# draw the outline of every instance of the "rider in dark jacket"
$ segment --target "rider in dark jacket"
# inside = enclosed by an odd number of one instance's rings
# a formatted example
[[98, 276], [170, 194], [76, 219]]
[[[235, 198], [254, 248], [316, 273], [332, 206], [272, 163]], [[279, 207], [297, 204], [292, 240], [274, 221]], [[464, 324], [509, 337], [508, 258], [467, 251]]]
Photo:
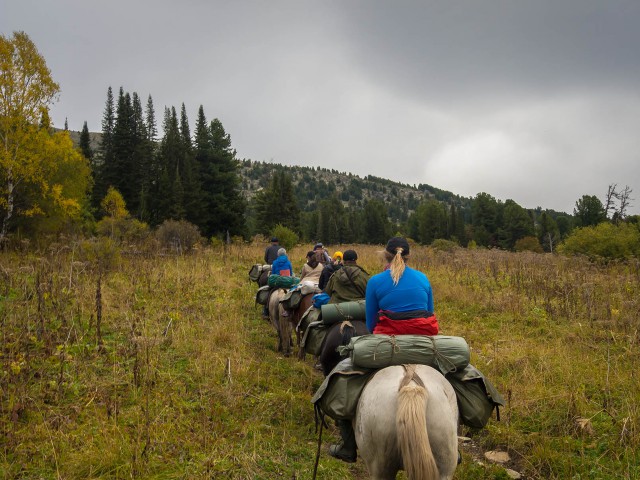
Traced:
[[325, 288], [330, 278], [334, 272], [342, 268], [342, 263], [343, 253], [339, 251], [336, 251], [333, 256], [333, 261], [326, 264], [320, 276], [318, 286], [322, 291]]
[[278, 257], [278, 251], [280, 247], [279, 244], [278, 238], [272, 236], [271, 240], [272, 244], [265, 249], [265, 253], [264, 258], [266, 264], [272, 265], [273, 261]]

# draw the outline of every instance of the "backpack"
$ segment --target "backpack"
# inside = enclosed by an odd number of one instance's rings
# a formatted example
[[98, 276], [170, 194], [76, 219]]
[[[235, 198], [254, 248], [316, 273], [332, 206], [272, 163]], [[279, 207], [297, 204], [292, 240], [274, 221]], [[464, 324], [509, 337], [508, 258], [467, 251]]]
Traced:
[[255, 302], [258, 304], [265, 306], [267, 305], [271, 289], [272, 288], [267, 285], [258, 289], [256, 296]]
[[249, 276], [250, 280], [257, 283], [262, 273], [266, 271], [270, 271], [271, 267], [271, 265], [254, 264], [251, 268], [249, 272]]
[[495, 407], [496, 411], [496, 417], [499, 422], [500, 418], [499, 407], [505, 405], [504, 399], [493, 385], [478, 369], [469, 364], [463, 371], [449, 373], [444, 376], [455, 390], [460, 414], [460, 420], [463, 424], [472, 428], [483, 428], [487, 423]]

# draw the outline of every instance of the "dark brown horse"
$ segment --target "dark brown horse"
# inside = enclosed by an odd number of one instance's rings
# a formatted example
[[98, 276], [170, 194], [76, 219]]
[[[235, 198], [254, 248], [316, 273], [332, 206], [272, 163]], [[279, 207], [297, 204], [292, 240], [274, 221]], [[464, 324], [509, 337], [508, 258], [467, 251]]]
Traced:
[[324, 375], [327, 376], [339, 362], [345, 358], [338, 353], [337, 347], [344, 345], [348, 345], [352, 337], [370, 334], [364, 321], [358, 320], [350, 320], [336, 323], [330, 327], [323, 342], [319, 359]]

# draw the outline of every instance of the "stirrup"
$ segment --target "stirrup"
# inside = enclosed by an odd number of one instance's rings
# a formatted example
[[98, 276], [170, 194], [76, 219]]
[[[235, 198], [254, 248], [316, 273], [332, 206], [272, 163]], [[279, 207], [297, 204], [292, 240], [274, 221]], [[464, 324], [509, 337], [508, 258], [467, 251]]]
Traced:
[[340, 444], [329, 445], [329, 454], [333, 457], [339, 459], [348, 463], [352, 463], [356, 462], [357, 458], [357, 453], [344, 452], [344, 446], [341, 442]]

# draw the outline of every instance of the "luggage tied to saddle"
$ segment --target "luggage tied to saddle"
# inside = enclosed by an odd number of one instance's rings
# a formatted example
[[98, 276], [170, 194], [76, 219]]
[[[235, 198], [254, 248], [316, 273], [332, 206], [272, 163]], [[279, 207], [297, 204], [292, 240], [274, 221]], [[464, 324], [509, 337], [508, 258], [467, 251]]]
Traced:
[[290, 276], [283, 276], [274, 274], [270, 274], [268, 278], [268, 286], [275, 288], [280, 288], [289, 289], [293, 286], [298, 284], [300, 280], [298, 277]]
[[267, 305], [270, 293], [272, 289], [273, 288], [266, 285], [264, 286], [259, 288], [256, 294], [255, 302], [258, 304], [265, 306]]
[[294, 310], [298, 308], [302, 300], [306, 295], [319, 293], [322, 291], [316, 286], [303, 283], [295, 285], [286, 293], [280, 301], [280, 303], [285, 309], [290, 310]]
[[264, 264], [254, 264], [251, 268], [248, 275], [249, 275], [250, 280], [257, 283], [262, 273], [266, 271], [271, 271], [271, 265], [267, 264], [263, 265]]
[[320, 355], [323, 342], [330, 326], [323, 323], [321, 319], [321, 309], [312, 306], [305, 311], [296, 327], [296, 331], [302, 333], [302, 337], [300, 347], [308, 354], [316, 356]]
[[329, 304], [325, 304], [321, 306], [322, 315], [321, 316], [323, 323], [330, 325], [347, 320], [359, 320], [366, 321], [366, 313], [365, 300], [358, 300], [356, 301]]
[[349, 355], [355, 367], [374, 368], [382, 368], [393, 365], [414, 364], [422, 364], [431, 366], [440, 370], [443, 375], [464, 369], [470, 362], [470, 352], [468, 344], [463, 337], [437, 335], [433, 336], [419, 335], [383, 335], [377, 334], [354, 337], [347, 346], [338, 347], [339, 353], [344, 356]]
[[[463, 424], [473, 428], [484, 428], [495, 407], [499, 419], [499, 406], [504, 406], [504, 399], [484, 375], [469, 363], [469, 350], [465, 340], [460, 337], [403, 335], [395, 337], [395, 343], [385, 338], [383, 343], [371, 337], [385, 337], [381, 335], [364, 335], [352, 339], [347, 349], [357, 343], [362, 344], [349, 352], [351, 356], [338, 364], [326, 378], [312, 399], [317, 415], [328, 415], [335, 419], [350, 419], [354, 417], [360, 395], [367, 382], [377, 370], [388, 366], [408, 364], [424, 364], [440, 370], [453, 387], [456, 394], [460, 415], [460, 420]], [[422, 341], [418, 337], [432, 338], [436, 340], [429, 343]], [[428, 353], [424, 351], [430, 348], [437, 348], [439, 353]], [[410, 344], [417, 341], [419, 345], [413, 349]], [[387, 350], [389, 345], [393, 347], [392, 351]], [[370, 368], [364, 365], [377, 365]], [[403, 345], [400, 350], [397, 345]]]

